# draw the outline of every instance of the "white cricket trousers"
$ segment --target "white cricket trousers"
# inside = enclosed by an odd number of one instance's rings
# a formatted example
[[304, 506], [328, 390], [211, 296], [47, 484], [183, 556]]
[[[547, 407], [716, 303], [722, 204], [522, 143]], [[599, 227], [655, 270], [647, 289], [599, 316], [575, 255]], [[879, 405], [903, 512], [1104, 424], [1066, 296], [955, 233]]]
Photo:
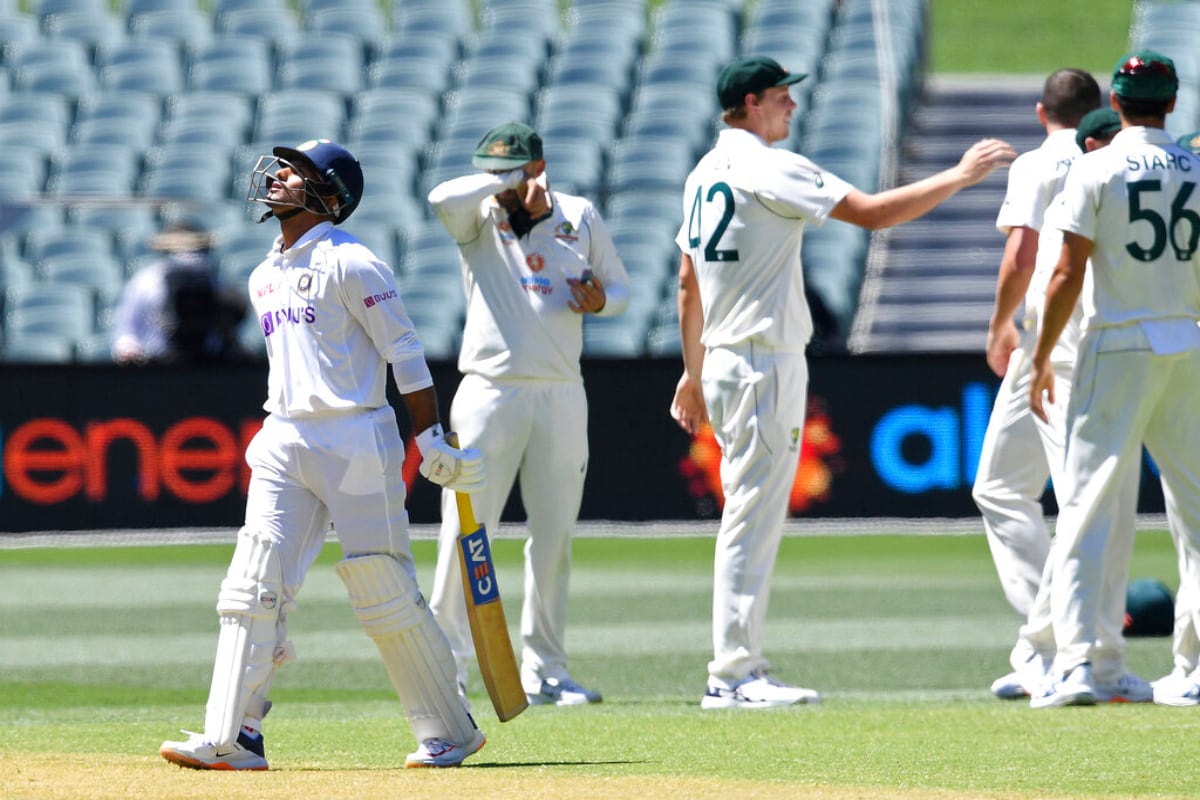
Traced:
[[1047, 409], [1051, 417], [1051, 425], [1043, 424], [1031, 411], [1028, 396], [1031, 373], [1026, 348], [1017, 348], [1010, 357], [1006, 373], [997, 392], [982, 445], [972, 495], [981, 513], [988, 543], [1002, 588], [1009, 603], [1022, 617], [1028, 617], [1033, 608], [1052, 541], [1040, 500], [1051, 477], [1056, 488], [1062, 486], [1062, 432], [1065, 428], [1066, 397], [1060, 395], [1059, 402]]
[[1169, 525], [1179, 558], [1180, 588], [1176, 599], [1175, 664], [1194, 670], [1200, 657], [1200, 428], [1196, 414], [1196, 399], [1200, 394], [1200, 349], [1169, 355], [1154, 355], [1136, 326], [1091, 330], [1084, 336], [1068, 418], [1069, 432], [1066, 466], [1072, 491], [1060, 514], [1057, 537], [1063, 542], [1052, 551], [1054, 575], [1051, 600], [1058, 654], [1054, 669], [1061, 674], [1081, 663], [1090, 662], [1099, 681], [1124, 673], [1124, 638], [1107, 644], [1100, 636], [1104, 626], [1118, 626], [1111, 600], [1100, 587], [1126, 587], [1135, 531], [1120, 523], [1123, 486], [1130, 471], [1140, 471], [1143, 442], [1160, 471]]
[[763, 654], [763, 633], [769, 603], [772, 575], [788, 509], [789, 498], [799, 461], [807, 402], [808, 367], [803, 352], [776, 351], [759, 344], [748, 343], [740, 346], [712, 348], [706, 353], [701, 380], [712, 429], [721, 449], [721, 475], [725, 501], [715, 549], [712, 633], [714, 656], [708, 667], [710, 683], [730, 689], [756, 670], [770, 668]]
[[[497, 529], [514, 481], [518, 481], [529, 535], [525, 545], [524, 596], [521, 614], [521, 679], [527, 692], [538, 693], [543, 679], [568, 677], [565, 638], [572, 542], [583, 492], [589, 452], [587, 434], [587, 399], [583, 383], [524, 380], [496, 380], [468, 373], [461, 381], [451, 406], [451, 426], [458, 434], [460, 446], [482, 450], [487, 476], [484, 490], [471, 495], [473, 512], [492, 535]], [[466, 613], [457, 549], [460, 529], [454, 492], [444, 490], [437, 565], [430, 606], [451, 643], [457, 663], [460, 682], [466, 683], [466, 659], [475, 654]]]
[[[404, 449], [392, 407], [386, 407], [297, 420], [268, 416], [246, 450], [246, 460], [251, 469], [245, 519], [247, 530], [272, 539], [282, 567], [285, 598], [280, 604], [283, 624], [311, 566], [321, 551], [332, 521], [344, 555], [373, 553], [392, 554], [416, 580], [411, 553], [402, 469]], [[271, 676], [255, 690], [245, 716], [258, 721], [265, 714]]]

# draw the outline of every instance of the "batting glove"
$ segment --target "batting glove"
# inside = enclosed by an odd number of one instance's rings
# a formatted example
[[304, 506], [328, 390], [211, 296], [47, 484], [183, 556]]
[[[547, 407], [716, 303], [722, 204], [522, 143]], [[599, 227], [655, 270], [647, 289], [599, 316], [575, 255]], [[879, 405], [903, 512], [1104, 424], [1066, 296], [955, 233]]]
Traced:
[[419, 469], [421, 475], [439, 486], [459, 492], [470, 493], [478, 492], [483, 488], [485, 475], [482, 452], [475, 448], [457, 449], [448, 443], [440, 425], [435, 425], [418, 434], [416, 441], [422, 459]]

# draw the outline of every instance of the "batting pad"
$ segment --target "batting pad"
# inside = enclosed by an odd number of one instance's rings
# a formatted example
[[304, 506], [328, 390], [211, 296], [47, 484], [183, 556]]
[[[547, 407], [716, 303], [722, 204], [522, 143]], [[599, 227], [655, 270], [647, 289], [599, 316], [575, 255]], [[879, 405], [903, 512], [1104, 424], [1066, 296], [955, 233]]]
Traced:
[[365, 631], [378, 647], [390, 677], [418, 742], [435, 736], [461, 745], [474, 739], [476, 727], [457, 691], [455, 662], [448, 642], [425, 603], [415, 582], [396, 559], [388, 555], [374, 554], [345, 558], [334, 568], [348, 590], [352, 606]]
[[217, 608], [220, 624], [217, 649], [205, 720], [205, 737], [219, 748], [232, 746], [248, 712], [259, 720], [266, 710], [266, 698], [276, 667], [295, 657], [292, 644], [286, 640], [286, 614], [282, 567], [278, 553], [271, 539], [244, 529], [239, 532], [234, 554], [218, 595]]

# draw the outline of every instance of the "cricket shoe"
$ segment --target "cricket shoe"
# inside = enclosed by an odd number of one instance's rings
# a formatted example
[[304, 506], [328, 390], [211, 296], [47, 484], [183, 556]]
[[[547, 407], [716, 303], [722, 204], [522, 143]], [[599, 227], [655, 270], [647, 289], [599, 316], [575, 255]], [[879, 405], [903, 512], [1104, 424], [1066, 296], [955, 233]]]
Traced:
[[1180, 707], [1194, 706], [1200, 704], [1200, 684], [1195, 673], [1188, 674], [1178, 667], [1169, 674], [1153, 682], [1152, 687], [1154, 703], [1167, 706]]
[[219, 749], [213, 744], [204, 739], [203, 734], [184, 731], [190, 737], [185, 741], [164, 741], [160, 748], [160, 755], [169, 762], [191, 769], [225, 770], [229, 771], [244, 770], [268, 770], [268, 763], [265, 758], [262, 736], [252, 738], [242, 731], [232, 747]]
[[1014, 671], [993, 681], [990, 687], [990, 692], [999, 699], [1012, 700], [1030, 697], [1030, 692], [1025, 686], [1018, 672]]
[[990, 691], [996, 697], [1004, 700], [1029, 698], [1046, 681], [1050, 660], [1036, 653], [1032, 653], [1027, 660], [1015, 670], [997, 679], [991, 684]]
[[1090, 663], [1084, 663], [1073, 668], [1064, 676], [1056, 680], [1049, 680], [1031, 696], [1030, 704], [1032, 708], [1045, 708], [1084, 705], [1094, 705], [1097, 701], [1098, 692]]
[[785, 684], [772, 677], [764, 671], [757, 671], [732, 689], [709, 685], [701, 703], [701, 709], [760, 709], [801, 704], [814, 704], [820, 701], [820, 694], [814, 690]]
[[440, 768], [461, 766], [464, 760], [480, 750], [486, 742], [484, 734], [476, 728], [471, 742], [461, 746], [442, 738], [429, 738], [422, 741], [420, 747], [406, 757], [406, 768]]
[[540, 690], [536, 693], [526, 693], [528, 701], [531, 705], [547, 705], [564, 706], [583, 705], [602, 702], [602, 695], [598, 691], [587, 689], [571, 678], [567, 677], [562, 679], [550, 678], [542, 680]]
[[1115, 681], [1095, 684], [1095, 700], [1099, 703], [1140, 703], [1151, 702], [1154, 698], [1154, 691], [1152, 685], [1135, 674], [1126, 672]]

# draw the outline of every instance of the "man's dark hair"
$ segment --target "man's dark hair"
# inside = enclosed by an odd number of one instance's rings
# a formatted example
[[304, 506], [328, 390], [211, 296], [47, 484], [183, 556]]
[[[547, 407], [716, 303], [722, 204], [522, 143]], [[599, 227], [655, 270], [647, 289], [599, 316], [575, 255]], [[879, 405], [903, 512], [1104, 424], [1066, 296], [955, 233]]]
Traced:
[[1166, 118], [1171, 100], [1132, 98], [1116, 95], [1117, 101], [1122, 117], [1128, 120], [1156, 119], [1161, 120]]
[[1045, 81], [1041, 103], [1049, 121], [1067, 127], [1075, 128], [1086, 113], [1101, 106], [1101, 94], [1099, 86], [1091, 74], [1081, 69], [1068, 68], [1059, 70], [1049, 76]]

